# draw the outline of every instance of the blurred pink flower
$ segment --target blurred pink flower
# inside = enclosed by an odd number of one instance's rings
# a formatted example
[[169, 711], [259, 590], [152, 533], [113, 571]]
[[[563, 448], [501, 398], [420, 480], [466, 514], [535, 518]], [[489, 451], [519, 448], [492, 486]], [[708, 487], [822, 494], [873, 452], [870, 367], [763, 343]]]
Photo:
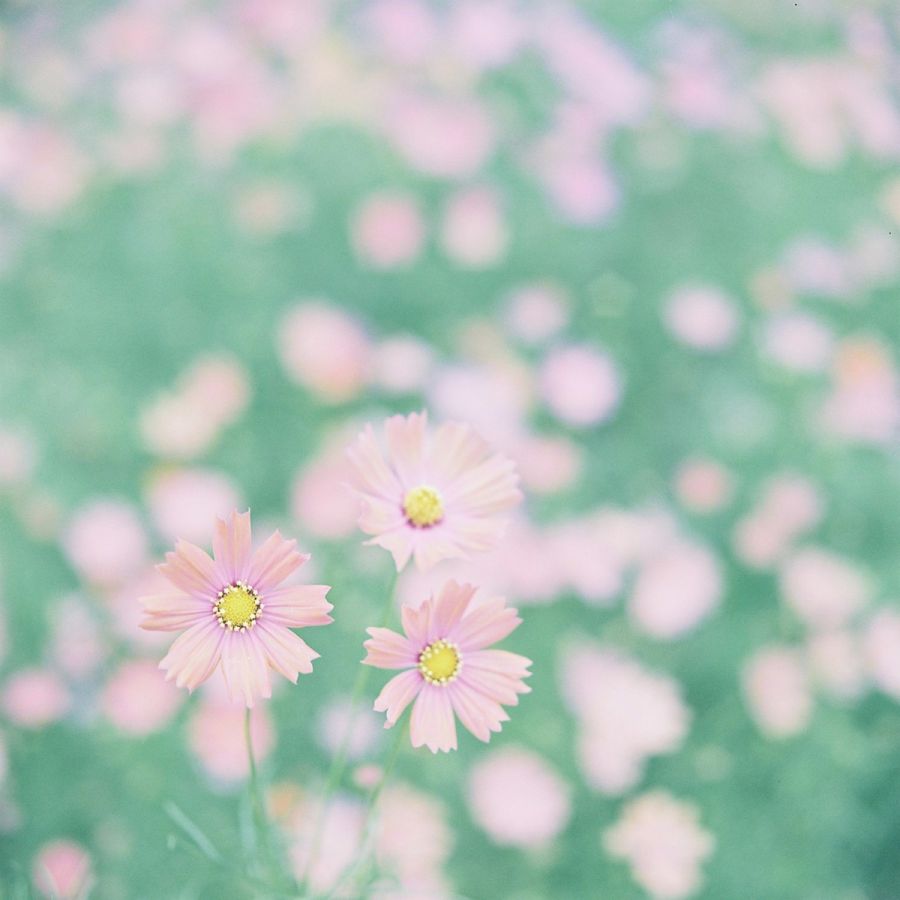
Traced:
[[388, 135], [402, 156], [416, 169], [425, 174], [445, 178], [464, 178], [474, 175], [488, 160], [494, 151], [496, 136], [491, 116], [479, 102], [471, 98], [431, 98], [424, 95], [406, 92], [397, 96], [387, 110], [386, 121]]
[[826, 431], [847, 440], [878, 445], [890, 445], [900, 434], [900, 376], [888, 349], [879, 338], [858, 334], [841, 342], [833, 366], [833, 388], [822, 409], [820, 418]]
[[597, 225], [606, 222], [620, 206], [621, 191], [615, 178], [608, 168], [595, 160], [574, 157], [551, 161], [541, 166], [540, 174], [550, 198], [561, 216], [575, 225]]
[[583, 449], [580, 445], [564, 437], [554, 437], [534, 435], [529, 435], [524, 437], [514, 450], [513, 455], [519, 467], [523, 484], [530, 491], [540, 494], [554, 494], [572, 487], [581, 474], [584, 463]]
[[112, 498], [104, 498], [90, 501], [78, 509], [69, 522], [62, 537], [62, 545], [67, 557], [80, 576], [90, 582], [105, 585], [114, 585], [134, 574], [146, 559], [148, 547], [146, 535], [134, 507], [126, 501]]
[[295, 305], [284, 315], [279, 328], [278, 345], [281, 362], [288, 376], [295, 382], [308, 389], [322, 402], [335, 404], [346, 402], [356, 396], [362, 388], [369, 373], [371, 349], [368, 336], [356, 319], [326, 301], [310, 300]]
[[296, 684], [299, 673], [312, 673], [312, 662], [319, 655], [290, 629], [324, 625], [332, 621], [328, 613], [332, 606], [325, 598], [329, 588], [321, 585], [278, 586], [310, 558], [296, 551], [296, 540], [285, 540], [277, 530], [254, 554], [251, 549], [250, 513], [238, 514], [235, 510], [228, 520], [217, 519], [213, 541], [214, 559], [190, 542], [178, 541], [175, 552], [166, 554], [166, 563], [157, 568], [177, 590], [142, 598], [146, 616], [142, 628], [164, 631], [183, 631], [159, 665], [176, 684], [192, 691], [220, 666], [233, 701], [241, 699], [251, 708], [255, 697], [271, 697], [269, 667]]
[[644, 117], [651, 103], [651, 87], [648, 80], [617, 45], [577, 11], [563, 6], [548, 6], [536, 19], [533, 26], [536, 43], [550, 70], [565, 90], [589, 103], [597, 112], [605, 128], [637, 123]]
[[413, 556], [419, 569], [426, 569], [443, 559], [468, 556], [472, 552], [488, 550], [497, 543], [507, 524], [504, 514], [520, 501], [515, 466], [509, 459], [495, 452], [466, 424], [446, 423], [431, 438], [427, 432], [427, 413], [390, 417], [384, 424], [388, 455], [383, 454], [371, 426], [367, 426], [347, 452], [354, 471], [355, 487], [362, 499], [361, 530], [375, 536], [368, 542], [389, 549], [399, 572]]
[[304, 532], [326, 539], [337, 539], [349, 536], [356, 530], [359, 513], [359, 500], [348, 487], [352, 475], [350, 465], [337, 448], [332, 448], [330, 442], [323, 451], [296, 475], [291, 491], [291, 510], [294, 517], [301, 525]]
[[508, 228], [497, 191], [489, 187], [480, 186], [463, 188], [450, 197], [444, 212], [441, 235], [441, 244], [445, 253], [458, 265], [464, 268], [479, 269], [497, 265], [505, 255], [509, 241]]
[[450, 7], [449, 39], [455, 54], [465, 62], [478, 69], [492, 69], [508, 64], [523, 45], [526, 35], [527, 21], [520, 8], [510, 0], [459, 0]]
[[[293, 829], [295, 840], [290, 852], [292, 866], [296, 877], [301, 878], [307, 875], [311, 891], [316, 894], [328, 894], [337, 887], [341, 878], [359, 854], [364, 836], [365, 813], [363, 805], [356, 799], [338, 795], [330, 800], [323, 816], [318, 815], [318, 804], [306, 802], [296, 811]], [[308, 860], [314, 838], [312, 831], [319, 819], [322, 823], [317, 855], [310, 865]]]
[[[371, 753], [379, 743], [380, 733], [377, 718], [369, 711], [357, 711], [347, 697], [328, 702], [318, 711], [316, 729], [318, 743], [334, 756], [338, 753], [345, 740], [348, 741], [346, 752], [347, 758], [352, 761], [360, 759]], [[352, 733], [347, 731], [352, 728]]]
[[814, 295], [835, 299], [845, 299], [852, 290], [847, 258], [843, 252], [825, 240], [811, 235], [796, 238], [787, 248], [784, 255], [784, 268], [788, 283], [797, 294], [804, 295]]
[[850, 562], [829, 551], [814, 547], [806, 547], [795, 552], [784, 561], [779, 570], [779, 583], [782, 596], [795, 613], [811, 628], [828, 629], [846, 626], [869, 601], [872, 595], [872, 585], [865, 573]]
[[776, 315], [766, 322], [762, 337], [762, 345], [767, 356], [779, 365], [789, 370], [804, 373], [819, 373], [828, 367], [834, 348], [834, 334], [819, 318], [805, 312], [795, 311]]
[[697, 892], [703, 884], [701, 865], [714, 852], [715, 838], [699, 824], [699, 810], [692, 804], [678, 800], [666, 791], [657, 790], [643, 794], [626, 804], [617, 823], [603, 833], [602, 844], [608, 853], [629, 863], [633, 877], [650, 896], [659, 900], [680, 900]]
[[745, 698], [752, 716], [763, 733], [772, 738], [781, 739], [796, 735], [808, 726], [812, 713], [812, 698], [807, 672], [801, 655], [796, 649], [780, 646], [769, 646], [757, 650], [745, 665], [742, 678]]
[[178, 379], [174, 390], [162, 393], [141, 412], [139, 424], [142, 436], [148, 449], [156, 455], [181, 459], [191, 458], [207, 450], [217, 439], [222, 429], [233, 423], [243, 412], [249, 402], [250, 390], [247, 375], [241, 363], [228, 356], [216, 355], [199, 357]]
[[726, 467], [713, 460], [696, 458], [687, 460], [680, 465], [675, 475], [675, 490], [682, 504], [692, 512], [702, 514], [716, 512], [726, 505], [731, 498], [734, 488], [732, 474]]
[[736, 554], [745, 564], [757, 568], [769, 568], [783, 558], [797, 538], [812, 528], [820, 521], [824, 511], [825, 501], [817, 487], [804, 476], [789, 472], [783, 472], [768, 479], [763, 486], [758, 502], [748, 515], [737, 523], [733, 538]]
[[[242, 706], [217, 699], [204, 699], [192, 712], [188, 725], [188, 740], [190, 748], [211, 778], [225, 784], [241, 781], [249, 775], [249, 763], [243, 728], [245, 714]], [[251, 714], [251, 732], [255, 757], [258, 763], [265, 759], [275, 746], [275, 732], [267, 709], [263, 706], [253, 710]]]
[[182, 696], [164, 677], [157, 664], [150, 660], [135, 659], [124, 662], [110, 677], [102, 691], [101, 704], [104, 714], [121, 732], [133, 736], [143, 736], [158, 730], [167, 724], [181, 704]]
[[241, 500], [238, 488], [228, 476], [214, 469], [198, 468], [174, 468], [162, 470], [153, 474], [146, 489], [147, 501], [152, 519], [159, 533], [172, 542], [180, 537], [193, 542], [202, 541], [208, 533], [210, 519], [216, 516], [223, 516], [240, 504]]
[[666, 301], [664, 313], [665, 324], [672, 335], [686, 345], [698, 351], [711, 352], [720, 351], [731, 345], [736, 338], [740, 323], [739, 313], [733, 300], [715, 286], [698, 285], [683, 287], [674, 292]]
[[680, 685], [672, 678], [645, 668], [638, 662], [616, 649], [581, 640], [562, 649], [560, 673], [563, 697], [579, 720], [578, 759], [588, 784], [607, 794], [621, 794], [638, 784], [648, 759], [653, 756], [675, 752], [681, 747], [688, 733], [691, 714], [684, 701]]
[[537, 345], [554, 337], [567, 325], [570, 317], [569, 300], [565, 292], [561, 287], [549, 282], [535, 282], [516, 289], [508, 299], [504, 318], [507, 328], [512, 335], [528, 345]]
[[531, 393], [530, 372], [506, 365], [502, 360], [493, 359], [489, 362], [444, 364], [434, 372], [427, 394], [430, 404], [442, 418], [466, 422], [490, 441], [505, 446], [515, 442], [522, 434], [532, 398]]
[[408, 895], [429, 897], [432, 890], [438, 896], [443, 895], [441, 870], [451, 851], [453, 840], [452, 833], [447, 823], [445, 806], [434, 797], [403, 783], [386, 785], [379, 802], [379, 814], [376, 836], [376, 854], [380, 865], [397, 878]]
[[558, 347], [552, 350], [543, 361], [539, 374], [541, 395], [551, 412], [564, 423], [576, 427], [587, 427], [596, 425], [609, 419], [620, 403], [622, 391], [622, 379], [618, 369], [608, 355], [588, 345], [571, 344]]
[[356, 254], [363, 262], [376, 269], [388, 269], [410, 265], [420, 253], [425, 239], [425, 227], [419, 207], [414, 197], [403, 193], [380, 193], [367, 197], [354, 213], [351, 222], [351, 237]]
[[363, 19], [367, 34], [376, 39], [378, 49], [392, 62], [407, 65], [423, 64], [434, 51], [439, 33], [434, 14], [428, 5], [418, 0], [373, 0], [365, 10]]
[[819, 685], [834, 698], [841, 701], [854, 700], [862, 694], [867, 684], [867, 675], [859, 641], [854, 633], [843, 630], [815, 632], [810, 636], [807, 648], [807, 654], [810, 671]]
[[862, 638], [864, 657], [867, 670], [877, 688], [894, 699], [900, 701], [900, 612], [892, 607], [879, 610], [866, 625]]
[[623, 588], [624, 569], [615, 552], [601, 540], [593, 516], [583, 516], [558, 523], [545, 533], [545, 546], [535, 554], [549, 557], [548, 564], [557, 570], [562, 585], [571, 589], [585, 602], [600, 606], [608, 606]]
[[431, 372], [434, 362], [434, 352], [430, 345], [420, 339], [410, 335], [396, 335], [380, 342], [374, 350], [373, 367], [373, 382], [384, 391], [395, 394], [413, 393], [422, 391]]
[[566, 827], [571, 815], [571, 788], [543, 757], [525, 747], [508, 746], [492, 752], [473, 766], [469, 776], [466, 796], [473, 819], [495, 843], [531, 849], [545, 847]]
[[429, 598], [416, 610], [405, 604], [401, 610], [404, 636], [385, 628], [367, 628], [370, 639], [365, 642], [367, 656], [363, 663], [381, 668], [406, 670], [389, 681], [375, 701], [374, 710], [387, 712], [385, 727], [393, 727], [407, 706], [415, 699], [410, 726], [412, 746], [426, 745], [433, 753], [457, 748], [454, 713], [472, 734], [486, 743], [508, 717], [502, 706], [518, 705], [518, 694], [531, 692], [523, 680], [529, 676], [530, 659], [507, 651], [485, 649], [509, 635], [521, 622], [514, 609], [506, 606], [503, 599], [491, 599], [471, 606], [476, 588], [449, 581], [437, 596]]
[[32, 729], [39, 729], [62, 718], [69, 710], [71, 703], [69, 690], [57, 674], [47, 669], [34, 667], [20, 670], [9, 675], [3, 685], [2, 700], [3, 709], [10, 721], [21, 728]]
[[0, 427], [0, 488], [21, 484], [29, 480], [36, 465], [38, 453], [34, 440], [28, 433], [22, 430], [4, 427]]
[[76, 594], [61, 599], [53, 610], [52, 619], [51, 655], [56, 666], [67, 675], [73, 678], [84, 678], [95, 670], [105, 658], [108, 652], [107, 642], [101, 634], [99, 624], [89, 606]]
[[629, 617], [639, 630], [657, 639], [672, 640], [694, 629], [715, 610], [720, 603], [723, 591], [723, 577], [720, 563], [715, 554], [704, 545], [682, 539], [670, 544], [643, 564], [639, 571], [628, 605]]
[[35, 887], [41, 894], [53, 900], [85, 900], [89, 894], [93, 883], [91, 855], [79, 844], [68, 839], [59, 839], [43, 844], [39, 849], [32, 866], [32, 876]]

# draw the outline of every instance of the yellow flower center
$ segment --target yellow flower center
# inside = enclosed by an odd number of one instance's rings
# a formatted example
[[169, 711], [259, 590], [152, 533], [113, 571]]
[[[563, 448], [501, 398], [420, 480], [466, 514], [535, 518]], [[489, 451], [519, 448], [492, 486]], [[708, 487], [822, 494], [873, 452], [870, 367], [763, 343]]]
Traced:
[[427, 646], [419, 656], [419, 669], [428, 683], [438, 685], [446, 685], [457, 677], [462, 666], [462, 658], [457, 646], [441, 638]]
[[260, 616], [263, 607], [258, 593], [252, 588], [242, 582], [237, 582], [224, 588], [218, 595], [214, 608], [217, 619], [222, 626], [231, 630], [246, 630], [252, 627]]
[[412, 489], [407, 492], [404, 499], [403, 509], [407, 519], [414, 527], [423, 528], [432, 526], [440, 522], [444, 514], [443, 502], [439, 493], [434, 488], [424, 485]]

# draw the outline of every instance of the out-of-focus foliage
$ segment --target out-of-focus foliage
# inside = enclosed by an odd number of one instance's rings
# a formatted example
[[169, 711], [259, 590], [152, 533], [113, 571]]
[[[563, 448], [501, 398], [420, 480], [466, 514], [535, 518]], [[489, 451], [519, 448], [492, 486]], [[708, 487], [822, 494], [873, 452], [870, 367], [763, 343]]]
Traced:
[[[361, 545], [342, 452], [363, 422], [426, 407], [434, 420], [464, 419], [520, 464], [525, 510], [490, 557], [401, 578], [400, 597], [416, 603], [452, 574], [508, 596], [525, 619], [507, 646], [534, 659], [532, 689], [487, 748], [465, 733], [455, 754], [403, 751], [382, 805], [377, 845], [382, 896], [894, 900], [900, 880], [900, 556], [899, 373], [900, 203], [897, 9], [873, 3], [529, 3], [510, 0], [327, 2], [131, 0], [122, 3], [6, 4], [0, 12], [0, 873], [4, 896], [73, 895], [88, 881], [95, 898], [248, 897], [257, 891], [194, 847], [168, 811], [176, 803], [226, 860], [247, 853], [242, 716], [213, 684], [189, 698], [164, 684], [155, 665], [166, 647], [138, 630], [138, 597], [155, 588], [152, 562], [180, 536], [208, 546], [213, 515], [246, 506], [312, 551], [316, 578], [333, 586], [335, 624], [316, 633], [317, 669], [257, 712], [257, 745], [288, 848], [301, 866], [315, 796], [346, 722], [346, 698], [390, 578], [387, 554]], [[356, 768], [329, 814], [317, 886], [326, 892], [357, 853], [367, 764], [382, 761], [386, 746], [375, 714], [363, 717], [352, 752]]]

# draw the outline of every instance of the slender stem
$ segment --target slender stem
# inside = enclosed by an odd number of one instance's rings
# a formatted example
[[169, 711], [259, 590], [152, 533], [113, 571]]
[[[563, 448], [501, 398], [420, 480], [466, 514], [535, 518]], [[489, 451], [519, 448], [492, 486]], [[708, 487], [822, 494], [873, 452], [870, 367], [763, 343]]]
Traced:
[[[355, 728], [360, 703], [372, 674], [370, 666], [360, 665], [354, 684], [350, 700], [348, 721], [340, 744], [332, 762], [321, 796], [309, 852], [305, 862], [301, 879], [301, 888], [306, 888], [312, 867], [319, 852], [326, 811], [331, 797], [340, 784], [345, 771], [350, 747]], [[384, 604], [379, 621], [379, 626], [384, 627], [390, 619], [399, 572], [393, 569]]]
[[408, 724], [404, 723], [396, 729], [396, 735], [380, 777], [378, 781], [370, 793], [362, 826], [360, 831], [361, 839], [360, 851], [355, 862], [339, 880], [328, 894], [325, 900], [331, 900], [347, 882], [355, 877], [358, 870], [366, 863], [369, 856], [369, 846], [373, 837], [374, 815], [380, 796], [392, 773], [401, 748], [407, 735]]
[[245, 711], [244, 724], [244, 733], [249, 765], [249, 785], [256, 843], [263, 861], [265, 874], [275, 883], [290, 885], [292, 881], [279, 854], [276, 854], [273, 844], [272, 828], [266, 810], [253, 747], [251, 712], [249, 708]]
[[261, 794], [253, 744], [251, 714], [251, 708], [246, 708], [244, 719], [244, 735], [249, 767], [249, 784], [250, 796], [257, 846], [263, 849], [268, 860], [269, 859], [267, 825], [263, 800]]

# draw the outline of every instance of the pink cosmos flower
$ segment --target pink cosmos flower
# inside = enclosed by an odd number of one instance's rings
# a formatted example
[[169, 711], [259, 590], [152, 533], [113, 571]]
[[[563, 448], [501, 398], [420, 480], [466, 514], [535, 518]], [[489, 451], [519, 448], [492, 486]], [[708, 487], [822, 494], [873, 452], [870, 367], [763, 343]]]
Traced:
[[468, 424], [444, 423], [429, 440], [426, 412], [389, 418], [385, 424], [387, 455], [382, 452], [370, 425], [347, 452], [355, 473], [354, 484], [364, 503], [359, 521], [360, 529], [374, 537], [369, 542], [391, 551], [398, 571], [402, 570], [412, 555], [419, 569], [427, 569], [443, 559], [465, 557], [472, 551], [487, 551], [496, 544], [507, 525], [503, 514], [521, 500], [515, 464], [500, 453], [494, 453]]
[[516, 610], [507, 606], [501, 597], [470, 605], [477, 588], [448, 581], [436, 597], [432, 596], [416, 609], [405, 604], [401, 610], [405, 636], [384, 628], [369, 628], [365, 664], [388, 669], [405, 669], [387, 683], [374, 703], [374, 710], [387, 712], [386, 727], [392, 727], [409, 704], [415, 699], [410, 721], [412, 746], [426, 746], [433, 752], [457, 749], [455, 715], [472, 734], [486, 743], [508, 718], [503, 705], [518, 705], [518, 694], [530, 692], [523, 679], [529, 676], [530, 659], [506, 651], [486, 648], [509, 635], [521, 622]]
[[331, 605], [325, 598], [329, 587], [321, 585], [278, 586], [310, 557], [295, 550], [296, 541], [284, 539], [277, 530], [256, 552], [251, 551], [250, 511], [239, 515], [235, 510], [228, 521], [218, 519], [213, 541], [214, 559], [197, 546], [181, 540], [158, 569], [177, 590], [143, 598], [146, 617], [141, 627], [151, 630], [184, 631], [159, 665], [179, 687], [196, 688], [220, 666], [233, 700], [243, 699], [250, 708], [255, 696], [271, 697], [269, 667], [296, 683], [299, 673], [309, 674], [317, 654], [290, 629], [329, 624]]

